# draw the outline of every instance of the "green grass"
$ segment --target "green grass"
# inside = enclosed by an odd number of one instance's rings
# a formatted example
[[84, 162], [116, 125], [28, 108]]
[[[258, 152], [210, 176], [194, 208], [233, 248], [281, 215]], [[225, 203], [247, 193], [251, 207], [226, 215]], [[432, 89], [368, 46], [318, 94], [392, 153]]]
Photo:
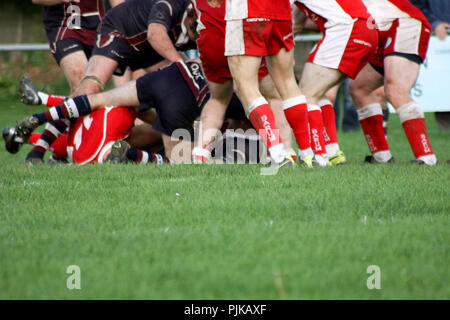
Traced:
[[[362, 161], [368, 150], [361, 132], [340, 134], [341, 145], [350, 162], [345, 166], [311, 170], [297, 169], [272, 176], [260, 176], [260, 166], [235, 165], [193, 166], [101, 166], [29, 167], [21, 164], [29, 146], [13, 157], [0, 149], [0, 299], [339, 299], [450, 299], [449, 260], [450, 165], [443, 164], [450, 158], [450, 133], [439, 131], [431, 114], [427, 121], [432, 144], [442, 164], [432, 168], [409, 165], [412, 155], [397, 117], [391, 117], [389, 139], [397, 164], [384, 166], [362, 165]], [[17, 98], [0, 92], [0, 126], [11, 124], [37, 109], [20, 105]], [[70, 264], [81, 267], [81, 290], [68, 290], [66, 269]], [[378, 265], [381, 269], [381, 290], [367, 290], [368, 265]]]

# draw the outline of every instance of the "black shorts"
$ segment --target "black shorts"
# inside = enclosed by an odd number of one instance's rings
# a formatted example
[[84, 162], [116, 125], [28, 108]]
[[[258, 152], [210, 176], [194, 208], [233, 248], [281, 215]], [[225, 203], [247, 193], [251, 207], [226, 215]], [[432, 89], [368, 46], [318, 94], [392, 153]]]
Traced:
[[106, 35], [98, 34], [96, 43], [92, 53], [92, 55], [98, 55], [107, 57], [114, 60], [118, 63], [118, 66], [114, 72], [115, 75], [123, 75], [128, 66], [133, 71], [143, 68], [146, 68], [154, 65], [164, 60], [165, 59], [149, 46], [149, 50], [137, 51], [125, 41], [117, 36], [111, 35]]
[[[154, 129], [166, 135], [171, 136], [178, 129], [183, 129], [185, 134], [181, 137], [177, 135], [176, 139], [188, 139], [194, 142], [194, 130], [193, 125], [195, 120], [200, 117], [202, 108], [198, 106], [197, 101], [189, 86], [184, 79], [177, 65], [174, 63], [155, 72], [149, 73], [136, 80], [137, 95], [141, 106], [139, 111], [144, 111], [152, 107], [156, 108], [157, 116], [153, 125]], [[225, 118], [236, 119], [240, 120], [246, 118], [244, 109], [240, 101], [234, 93], [226, 113]]]
[[72, 53], [79, 51], [83, 51], [85, 54], [87, 59], [89, 59], [92, 53], [93, 47], [85, 44], [78, 39], [74, 38], [68, 38], [58, 41], [52, 45], [50, 45], [51, 51], [56, 61], [59, 65], [62, 59], [66, 56]]
[[155, 72], [149, 73], [136, 80], [136, 85], [139, 102], [143, 105], [156, 108], [157, 116], [153, 125], [154, 129], [166, 135], [171, 136], [178, 129], [184, 129], [186, 134], [182, 137], [175, 137], [183, 139], [188, 138], [192, 141], [194, 140], [194, 130], [193, 125], [195, 120], [200, 116], [201, 110], [198, 106], [194, 95], [174, 63], [169, 66]]
[[[418, 55], [414, 54], [410, 54], [398, 52], [394, 52], [389, 54], [388, 54], [383, 58], [390, 56], [399, 56], [407, 59], [420, 65], [423, 63], [422, 58]], [[377, 66], [376, 64], [370, 63], [370, 64], [374, 70], [375, 69], [378, 73], [384, 77], [384, 67]]]

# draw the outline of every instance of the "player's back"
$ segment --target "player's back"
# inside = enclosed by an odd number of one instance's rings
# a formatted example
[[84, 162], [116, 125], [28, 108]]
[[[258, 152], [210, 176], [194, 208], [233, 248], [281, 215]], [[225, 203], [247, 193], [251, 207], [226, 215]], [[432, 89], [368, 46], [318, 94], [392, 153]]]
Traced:
[[213, 26], [217, 27], [221, 29], [225, 29], [226, 22], [225, 21], [225, 4], [218, 8], [212, 7], [208, 5], [207, 0], [191, 0], [192, 3], [197, 15], [199, 21], [199, 25], [198, 29], [199, 31], [205, 28], [206, 24], [208, 27]]
[[298, 0], [294, 3], [311, 18], [319, 27], [322, 31], [326, 28], [339, 24], [352, 24], [356, 18], [368, 19], [369, 15], [365, 6], [361, 0]]
[[[185, 10], [189, 4], [189, 0], [173, 0], [169, 1], [153, 0], [128, 0], [109, 10], [105, 19], [113, 22], [115, 28], [122, 34], [127, 37], [130, 37], [145, 33], [148, 28], [149, 20], [158, 21], [158, 17], [160, 17], [160, 22], [169, 28], [167, 19], [180, 20]], [[153, 16], [151, 17], [153, 6], [160, 4], [159, 12], [154, 12]]]
[[53, 27], [64, 28], [77, 21], [76, 17], [79, 15], [80, 26], [82, 29], [95, 31], [97, 29], [98, 25], [105, 13], [103, 0], [86, 0], [76, 4], [65, 3], [49, 6], [43, 6], [43, 20], [46, 27]]
[[279, 0], [275, 1], [271, 0], [225, 0], [226, 14], [226, 20], [240, 20], [248, 18], [263, 18], [275, 20], [292, 20], [290, 0]]
[[373, 17], [380, 28], [384, 28], [385, 25], [390, 23], [397, 19], [411, 17], [421, 21], [431, 30], [431, 27], [422, 12], [407, 0], [362, 0], [366, 6], [369, 12]]

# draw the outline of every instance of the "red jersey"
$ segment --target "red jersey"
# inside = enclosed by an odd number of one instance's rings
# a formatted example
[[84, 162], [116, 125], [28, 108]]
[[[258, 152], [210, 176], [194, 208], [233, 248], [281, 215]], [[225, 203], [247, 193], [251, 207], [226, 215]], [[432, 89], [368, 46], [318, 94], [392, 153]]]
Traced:
[[295, 3], [299, 9], [303, 11], [312, 21], [314, 21], [322, 32], [327, 28], [340, 24], [349, 24], [353, 23], [355, 19], [359, 18], [364, 19], [369, 19], [370, 16], [362, 0], [296, 0]]
[[226, 13], [225, 20], [242, 20], [248, 18], [263, 18], [275, 20], [291, 20], [292, 18], [290, 0], [225, 0], [226, 4]]
[[422, 12], [416, 7], [407, 0], [362, 0], [366, 6], [369, 12], [374, 18], [376, 23], [381, 27], [392, 22], [397, 19], [410, 17], [421, 21], [431, 32], [432, 28], [428, 21]]
[[221, 29], [225, 30], [226, 23], [225, 18], [225, 5], [223, 5], [219, 8], [214, 8], [208, 5], [207, 0], [190, 0], [196, 12], [198, 19], [199, 24], [198, 31], [205, 29], [205, 25], [213, 25], [218, 27]]

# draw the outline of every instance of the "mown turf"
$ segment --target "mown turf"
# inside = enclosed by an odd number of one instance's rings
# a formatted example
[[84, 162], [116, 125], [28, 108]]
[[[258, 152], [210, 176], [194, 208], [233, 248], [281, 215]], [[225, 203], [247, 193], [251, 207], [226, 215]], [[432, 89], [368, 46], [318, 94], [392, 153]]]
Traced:
[[[28, 148], [13, 156], [0, 149], [0, 299], [136, 299], [444, 299], [450, 299], [449, 262], [450, 165], [443, 164], [450, 158], [450, 133], [439, 131], [432, 115], [427, 115], [431, 140], [441, 164], [432, 168], [409, 165], [412, 155], [396, 116], [391, 117], [389, 139], [397, 164], [384, 166], [362, 165], [361, 161], [368, 152], [361, 132], [340, 134], [341, 145], [349, 158], [349, 165], [313, 170], [295, 169], [272, 176], [260, 176], [260, 166], [236, 165], [196, 166], [192, 165], [166, 166], [101, 166], [29, 167], [21, 164]], [[15, 98], [7, 95], [0, 98], [0, 126], [11, 124], [35, 110], [19, 104]], [[70, 264], [81, 267], [81, 290], [68, 290], [66, 269]], [[378, 265], [381, 269], [381, 290], [369, 290], [366, 286], [368, 265]]]

